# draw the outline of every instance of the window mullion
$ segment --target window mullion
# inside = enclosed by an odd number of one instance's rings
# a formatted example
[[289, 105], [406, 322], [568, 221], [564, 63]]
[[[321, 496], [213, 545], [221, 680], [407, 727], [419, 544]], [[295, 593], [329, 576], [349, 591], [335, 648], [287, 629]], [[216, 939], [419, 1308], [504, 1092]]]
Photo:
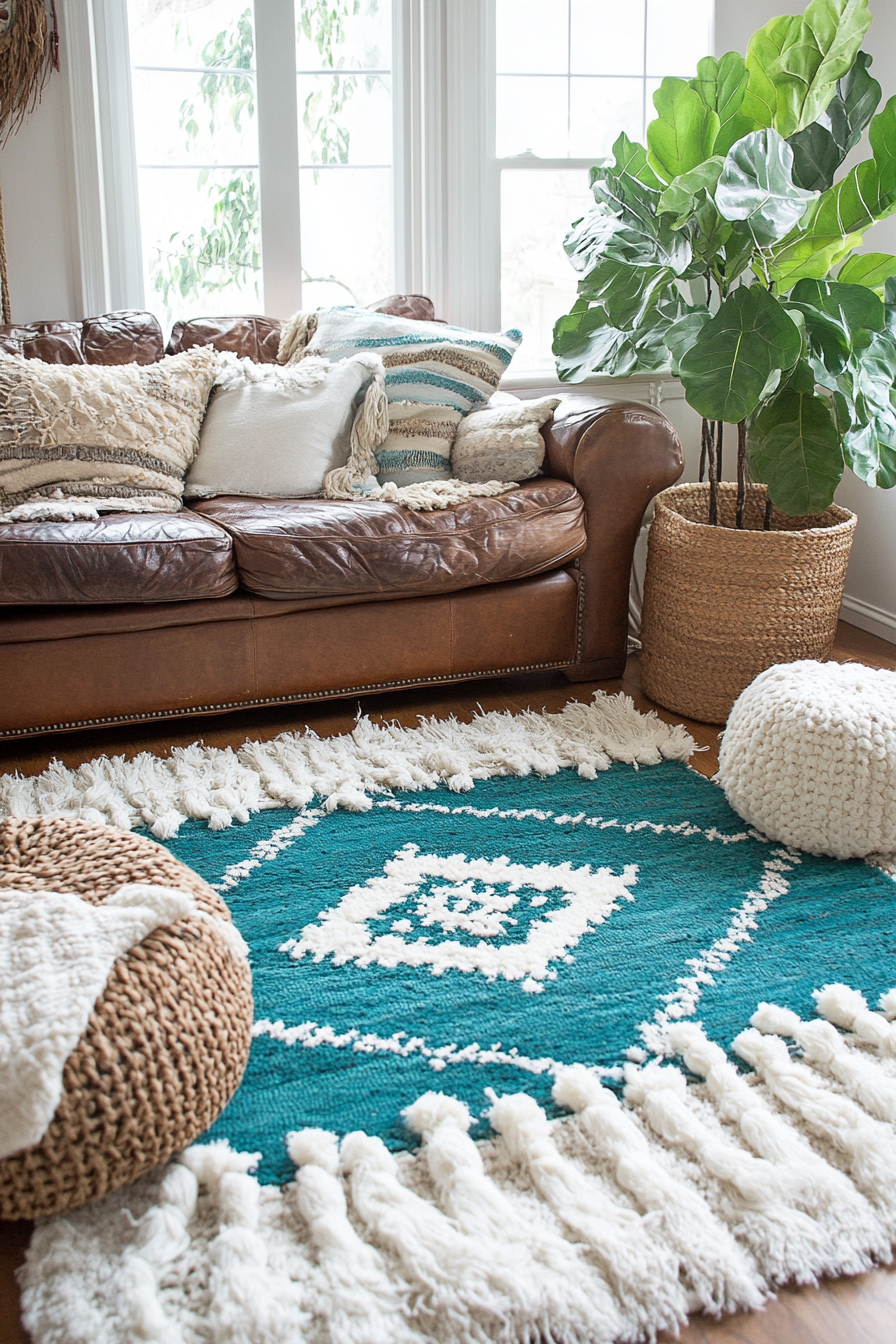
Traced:
[[296, 67], [296, 29], [294, 0], [260, 0], [255, 5], [255, 41], [257, 84], [257, 116], [264, 307], [265, 314], [285, 319], [302, 306], [302, 282], [300, 235], [300, 190], [298, 142], [298, 113]]
[[500, 322], [500, 227], [499, 182], [494, 140], [495, 60], [495, 0], [468, 0], [462, 5], [443, 0], [445, 45], [444, 130], [444, 211], [443, 216], [444, 316], [457, 323], [481, 329], [495, 328]]

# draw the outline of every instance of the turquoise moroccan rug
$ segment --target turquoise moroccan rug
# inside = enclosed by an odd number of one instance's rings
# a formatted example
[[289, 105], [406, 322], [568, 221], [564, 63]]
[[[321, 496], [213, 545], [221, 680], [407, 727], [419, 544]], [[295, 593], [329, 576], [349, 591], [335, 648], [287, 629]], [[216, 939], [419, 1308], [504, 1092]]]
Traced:
[[251, 949], [257, 1024], [248, 1070], [241, 1088], [210, 1134], [240, 1149], [262, 1150], [259, 1178], [270, 1183], [293, 1179], [284, 1135], [303, 1126], [378, 1134], [394, 1149], [415, 1145], [401, 1114], [422, 1092], [436, 1087], [463, 1099], [476, 1117], [487, 1104], [487, 1092], [525, 1091], [549, 1108], [557, 1065], [584, 1063], [618, 1086], [624, 1061], [661, 1050], [665, 1023], [696, 1018], [714, 1040], [728, 1046], [763, 998], [810, 1017], [813, 989], [844, 979], [873, 1002], [896, 982], [896, 890], [890, 878], [860, 861], [844, 862], [789, 852], [748, 830], [718, 788], [679, 761], [636, 771], [622, 763], [586, 782], [570, 769], [551, 777], [489, 779], [461, 798], [444, 788], [377, 799], [369, 813], [273, 810], [255, 815], [247, 825], [213, 833], [201, 822], [189, 821], [167, 846], [221, 892]]
[[624, 700], [600, 696], [555, 715], [484, 716], [469, 724], [425, 722], [415, 731], [363, 722], [346, 738], [287, 737], [225, 753], [206, 748], [50, 770], [38, 780], [0, 779], [0, 814], [60, 813], [147, 829], [223, 894], [251, 951], [256, 1018], [248, 1069], [233, 1099], [204, 1139], [128, 1188], [36, 1228], [23, 1277], [23, 1318], [36, 1344], [635, 1344], [680, 1327], [690, 1314], [756, 1310], [784, 1283], [808, 1284], [892, 1262], [896, 1223], [896, 886], [881, 869], [798, 853], [745, 826], [716, 787], [686, 766], [695, 743]]

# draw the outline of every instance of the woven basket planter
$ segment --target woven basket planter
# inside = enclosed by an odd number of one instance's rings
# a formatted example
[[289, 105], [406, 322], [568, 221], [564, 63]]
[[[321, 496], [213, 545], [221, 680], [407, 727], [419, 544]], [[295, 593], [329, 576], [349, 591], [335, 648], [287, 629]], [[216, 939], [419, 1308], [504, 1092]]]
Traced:
[[62, 1098], [42, 1141], [0, 1160], [0, 1219], [35, 1218], [74, 1209], [136, 1179], [199, 1137], [220, 1114], [241, 1080], [249, 1052], [253, 1005], [249, 965], [234, 954], [216, 922], [231, 918], [223, 901], [201, 878], [158, 843], [111, 827], [61, 817], [0, 822], [0, 885], [21, 890], [74, 892], [94, 905], [128, 882], [143, 882], [182, 888], [194, 896], [197, 908], [216, 919], [182, 918], [158, 927], [117, 960], [82, 1037], [64, 1065]]
[[763, 530], [765, 487], [749, 486], [744, 530], [735, 530], [736, 485], [722, 483], [719, 488], [720, 526], [708, 526], [709, 484], [692, 484], [669, 488], [658, 496], [649, 538], [642, 621], [642, 682], [645, 693], [658, 704], [695, 720], [724, 724], [737, 695], [761, 672], [772, 665], [804, 659], [824, 659], [832, 648], [857, 517], [835, 504], [819, 514], [796, 519], [773, 510], [770, 531]]

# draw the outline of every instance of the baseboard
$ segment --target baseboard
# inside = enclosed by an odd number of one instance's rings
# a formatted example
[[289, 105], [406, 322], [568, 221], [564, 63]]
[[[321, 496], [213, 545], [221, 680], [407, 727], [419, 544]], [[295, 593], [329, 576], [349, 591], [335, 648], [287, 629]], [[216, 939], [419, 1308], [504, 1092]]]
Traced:
[[892, 643], [896, 644], [896, 614], [845, 594], [842, 602], [840, 616], [842, 620]]

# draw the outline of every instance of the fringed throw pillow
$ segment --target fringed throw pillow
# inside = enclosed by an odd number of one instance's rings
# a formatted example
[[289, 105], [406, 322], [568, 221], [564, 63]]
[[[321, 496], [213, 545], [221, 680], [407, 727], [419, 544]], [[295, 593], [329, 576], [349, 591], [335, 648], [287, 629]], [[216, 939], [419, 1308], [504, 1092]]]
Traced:
[[362, 350], [377, 351], [384, 361], [388, 401], [408, 401], [453, 407], [463, 415], [486, 402], [497, 387], [523, 337], [515, 328], [502, 333], [480, 333], [436, 322], [418, 321], [351, 307], [323, 309], [315, 313], [300, 312], [283, 324], [278, 361], [288, 365], [308, 355], [322, 355], [335, 362]]
[[479, 333], [437, 322], [420, 321], [349, 307], [297, 313], [283, 325], [278, 360], [289, 365], [318, 354], [338, 363], [360, 350], [376, 351], [383, 359], [389, 410], [389, 437], [377, 454], [375, 473], [379, 484], [410, 485], [451, 479], [450, 454], [455, 425], [472, 409], [482, 406], [494, 392], [522, 338], [516, 329], [494, 334]]
[[382, 361], [374, 353], [360, 353], [336, 365], [315, 356], [289, 367], [254, 363], [231, 354], [220, 354], [220, 370], [201, 432], [198, 454], [187, 479], [185, 494], [189, 498], [226, 494], [274, 498], [298, 498], [322, 494], [352, 495], [352, 483], [375, 485], [375, 449], [385, 440], [388, 424]]
[[539, 430], [545, 424], [560, 401], [560, 397], [546, 397], [534, 400], [489, 406], [464, 418], [458, 427], [451, 453], [451, 474], [459, 480], [472, 483], [509, 480], [522, 481], [539, 475], [545, 455], [545, 444]]
[[48, 519], [91, 519], [103, 512], [175, 512], [181, 509], [184, 475], [197, 451], [200, 425], [217, 369], [217, 353], [210, 349], [196, 349], [147, 365], [58, 365], [0, 355], [0, 522]]

